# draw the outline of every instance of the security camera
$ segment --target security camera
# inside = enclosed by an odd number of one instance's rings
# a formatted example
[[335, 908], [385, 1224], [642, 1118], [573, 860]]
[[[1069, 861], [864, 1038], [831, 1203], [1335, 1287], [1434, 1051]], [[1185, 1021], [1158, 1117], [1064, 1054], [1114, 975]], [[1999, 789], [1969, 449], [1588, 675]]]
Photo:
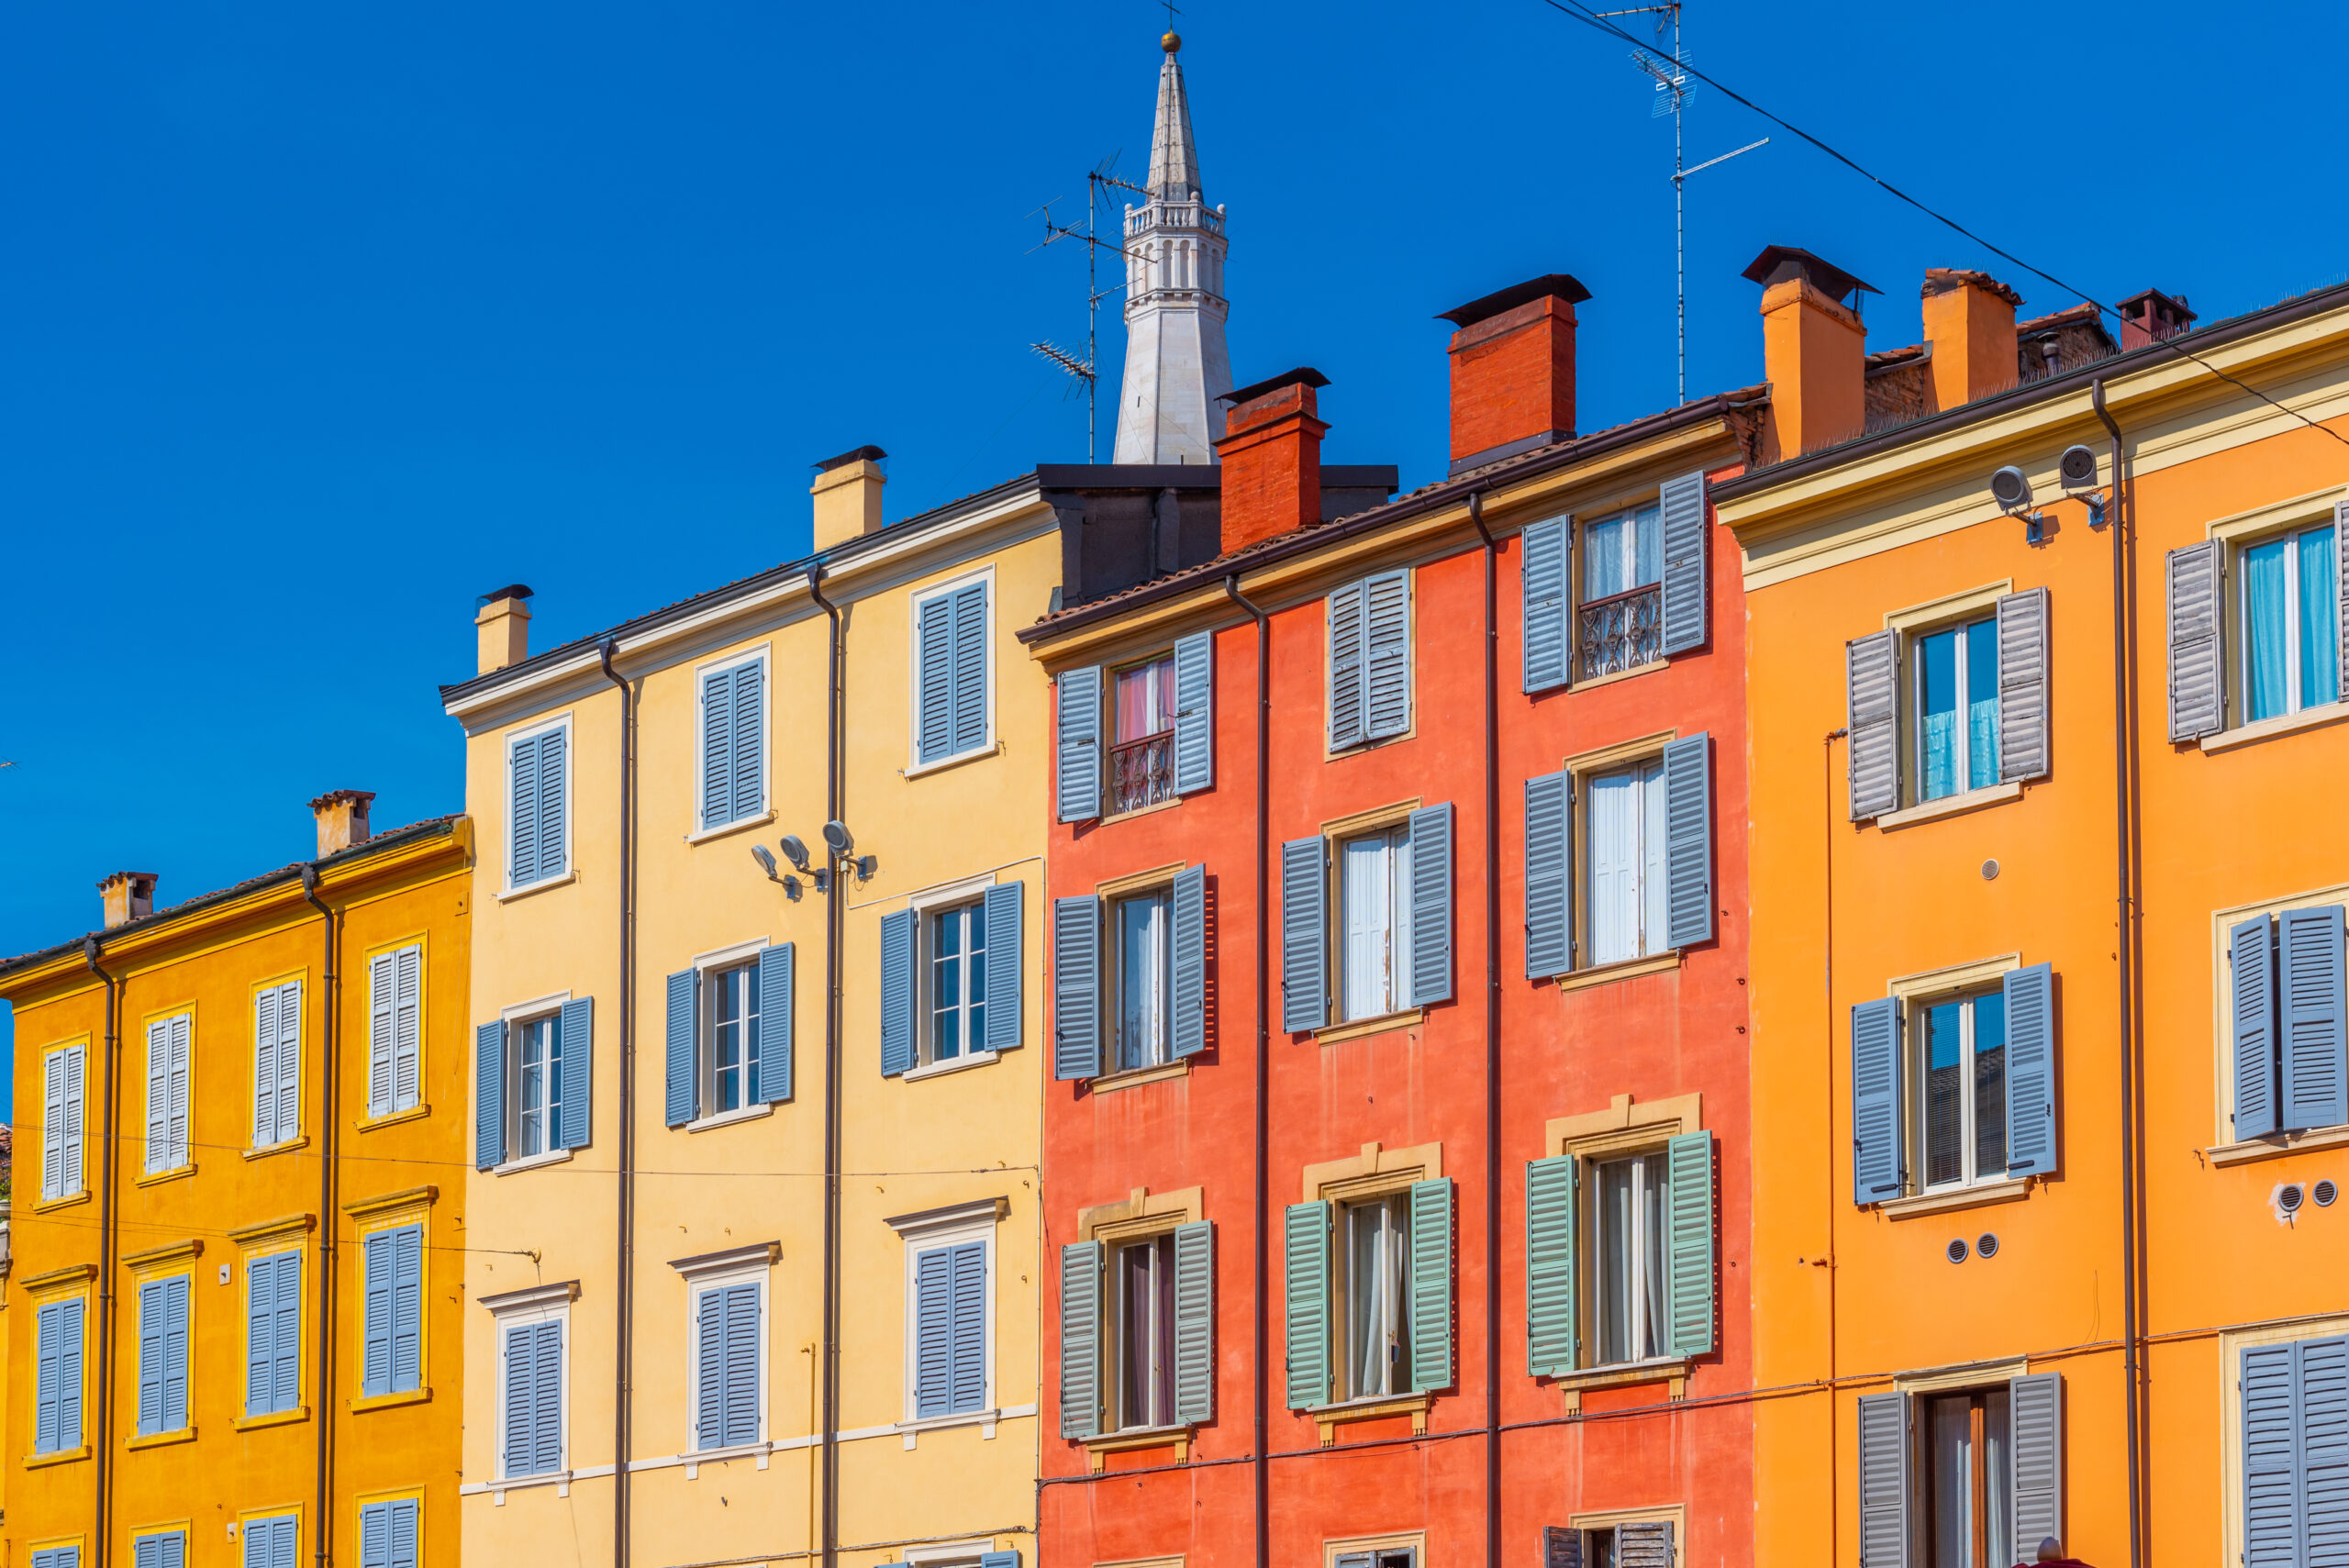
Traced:
[[1994, 498], [2005, 512], [2012, 514], [2028, 509], [2032, 504], [2032, 495], [2030, 484], [2022, 470], [2016, 466], [2009, 465], [1998, 469], [1991, 477], [1990, 487]]
[[797, 869], [805, 871], [808, 868], [809, 857], [805, 842], [796, 835], [785, 835], [781, 841], [781, 846], [785, 855]]
[[2066, 491], [2077, 491], [2095, 487], [2098, 484], [2098, 461], [2093, 450], [2085, 445], [2076, 444], [2065, 450], [2059, 460], [2060, 481]]
[[852, 854], [853, 840], [845, 824], [837, 820], [826, 822], [822, 828], [822, 835], [828, 847], [836, 857], [845, 858]]

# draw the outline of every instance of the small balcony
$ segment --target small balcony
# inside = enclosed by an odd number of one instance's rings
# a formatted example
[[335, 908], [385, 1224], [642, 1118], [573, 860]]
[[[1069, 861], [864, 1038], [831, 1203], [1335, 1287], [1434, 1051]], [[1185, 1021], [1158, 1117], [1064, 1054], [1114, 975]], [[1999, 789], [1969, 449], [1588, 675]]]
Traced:
[[1112, 746], [1109, 813], [1121, 814], [1162, 802], [1174, 797], [1173, 752], [1173, 730], [1165, 730]]
[[1653, 584], [1583, 604], [1579, 608], [1577, 621], [1577, 679], [1584, 680], [1621, 673], [1661, 658], [1661, 584]]

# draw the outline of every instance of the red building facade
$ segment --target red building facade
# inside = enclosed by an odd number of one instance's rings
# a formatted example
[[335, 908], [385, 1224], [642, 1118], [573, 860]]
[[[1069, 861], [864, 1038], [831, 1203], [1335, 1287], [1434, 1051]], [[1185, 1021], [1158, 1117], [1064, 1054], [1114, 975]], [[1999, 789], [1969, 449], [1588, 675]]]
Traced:
[[1101, 1563], [1448, 1568], [1480, 1562], [1730, 1566], [1751, 1561], [1742, 608], [1737, 552], [1714, 534], [1704, 487], [1751, 461], [1761, 390], [1716, 396], [1587, 438], [1574, 436], [1575, 280], [1554, 274], [1453, 312], [1453, 477], [1366, 513], [1319, 523], [1318, 374], [1301, 370], [1235, 393], [1224, 441], [1220, 558], [1051, 617], [1024, 636], [1058, 684], [1058, 821], [1050, 858], [1054, 1073], [1044, 1120], [1048, 1251], [1041, 1554], [1044, 1568]]

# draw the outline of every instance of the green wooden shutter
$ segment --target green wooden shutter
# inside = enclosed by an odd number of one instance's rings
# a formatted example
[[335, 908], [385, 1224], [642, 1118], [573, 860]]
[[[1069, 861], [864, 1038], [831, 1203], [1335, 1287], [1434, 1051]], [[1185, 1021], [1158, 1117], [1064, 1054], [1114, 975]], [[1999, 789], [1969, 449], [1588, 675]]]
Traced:
[[1578, 1161], [1571, 1155], [1531, 1161], [1526, 1166], [1529, 1373], [1533, 1376], [1564, 1376], [1578, 1368], [1576, 1265]]
[[1412, 1387], [1419, 1392], [1451, 1387], [1453, 1380], [1453, 1328], [1452, 1318], [1453, 1274], [1453, 1184], [1448, 1177], [1413, 1183], [1409, 1192], [1410, 1257], [1410, 1320], [1408, 1324]]
[[1863, 1395], [1858, 1401], [1857, 1440], [1858, 1449], [1859, 1557], [1861, 1568], [1908, 1568], [1910, 1467], [1908, 1395], [1898, 1393]]
[[1570, 680], [1573, 640], [1570, 631], [1573, 612], [1568, 585], [1571, 516], [1533, 523], [1522, 531], [1522, 690], [1532, 693], [1564, 684]]
[[880, 921], [880, 1069], [883, 1076], [896, 1076], [916, 1065], [918, 991], [916, 974], [919, 914], [907, 908], [885, 915]]
[[1571, 879], [1571, 775], [1561, 772], [1525, 780], [1525, 969], [1528, 978], [1540, 979], [1563, 974], [1572, 968]]
[[1668, 1353], [1677, 1356], [1699, 1356], [1714, 1351], [1716, 1309], [1715, 1173], [1712, 1132], [1702, 1130], [1674, 1137], [1667, 1144], [1668, 1189], [1667, 1241], [1670, 1341]]
[[1202, 1423], [1213, 1419], [1215, 1386], [1215, 1314], [1216, 1310], [1214, 1235], [1212, 1222], [1199, 1221], [1179, 1226], [1174, 1233], [1174, 1412], [1177, 1422]]
[[2277, 1035], [2278, 1011], [2275, 929], [2272, 917], [2263, 915], [2231, 928], [2229, 951], [2232, 997], [2232, 1133], [2237, 1141], [2263, 1136], [2277, 1130], [2279, 1101]]
[[989, 888], [984, 901], [985, 955], [985, 1046], [991, 1051], [1016, 1049], [1022, 1043], [1024, 1018], [1024, 883], [1011, 882]]
[[1328, 1403], [1330, 1394], [1330, 1307], [1331, 1204], [1324, 1200], [1287, 1206], [1285, 1216], [1286, 1406], [1292, 1409], [1308, 1409]]
[[1666, 945], [1682, 948], [1710, 940], [1714, 934], [1710, 757], [1709, 733], [1699, 732], [1667, 744], [1663, 754], [1665, 802]]
[[1707, 589], [1706, 475], [1699, 470], [1664, 481], [1660, 489], [1663, 575], [1661, 590], [1662, 651], [1668, 656], [1702, 647], [1708, 634]]
[[1063, 1245], [1061, 1259], [1061, 1332], [1060, 1432], [1064, 1439], [1086, 1439], [1097, 1435], [1102, 1425], [1101, 1349], [1104, 1246], [1097, 1240]]
[[1453, 807], [1448, 803], [1415, 810], [1408, 818], [1408, 852], [1410, 859], [1409, 1006], [1422, 1006], [1452, 999], [1453, 991], [1454, 884], [1453, 868]]
[[669, 1128], [683, 1127], [697, 1115], [697, 1056], [699, 975], [697, 970], [690, 968], [668, 974], [665, 984], [666, 1017], [664, 1037], [664, 1121]]
[[1315, 1031], [1328, 1023], [1327, 963], [1328, 867], [1325, 840], [1316, 836], [1283, 843], [1281, 857], [1283, 1029], [1291, 1032]]
[[2052, 1174], [2057, 1164], [2054, 1001], [2051, 967], [2043, 963], [2009, 972], [2005, 977], [2008, 1174]]
[[1058, 899], [1054, 905], [1054, 1079], [1066, 1081], [1092, 1078], [1101, 1072], [1100, 940], [1100, 900], [1095, 895]]
[[502, 1020], [478, 1026], [476, 1033], [476, 1103], [475, 1151], [477, 1170], [490, 1170], [505, 1160], [506, 1104], [504, 1073], [506, 1062], [506, 1026]]
[[758, 1097], [770, 1104], [791, 1100], [795, 1090], [795, 1036], [796, 948], [791, 942], [771, 945], [761, 952], [758, 963], [759, 1018]]
[[2016, 1377], [2009, 1381], [2010, 1463], [2012, 1540], [2019, 1555], [2033, 1558], [2038, 1541], [2049, 1536], [2063, 1540], [2062, 1486], [2064, 1436], [2062, 1376], [2052, 1373]]
[[579, 1150], [591, 1144], [593, 1129], [594, 1032], [594, 998], [576, 997], [563, 1003], [556, 1024], [561, 1051], [560, 1113], [557, 1140], [561, 1148]]
[[1213, 633], [1200, 632], [1178, 639], [1174, 648], [1176, 692], [1173, 762], [1174, 788], [1178, 795], [1210, 788], [1214, 783], [1213, 644]]
[[1206, 910], [1204, 866], [1194, 864], [1176, 875], [1172, 888], [1171, 1049], [1174, 1058], [1186, 1058], [1202, 1052], [1207, 1043], [1206, 965]]
[[1056, 681], [1056, 798], [1058, 821], [1085, 822], [1099, 816], [1102, 794], [1100, 734], [1103, 714], [1103, 670], [1097, 665], [1062, 671]]
[[1858, 1004], [1851, 1009], [1854, 1202], [1865, 1206], [1898, 1197], [1904, 1191], [1903, 1118], [1900, 1099], [1900, 1019], [1898, 1000], [1887, 997]]

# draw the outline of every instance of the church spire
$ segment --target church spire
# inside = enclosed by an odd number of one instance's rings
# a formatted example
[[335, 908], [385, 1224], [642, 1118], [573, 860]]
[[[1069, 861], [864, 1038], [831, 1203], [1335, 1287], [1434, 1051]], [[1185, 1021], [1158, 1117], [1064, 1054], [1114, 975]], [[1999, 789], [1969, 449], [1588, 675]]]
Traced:
[[1178, 57], [1181, 39], [1170, 30], [1161, 41], [1165, 53], [1160, 81], [1148, 186], [1152, 198], [1174, 203], [1199, 199], [1202, 194], [1186, 93]]

